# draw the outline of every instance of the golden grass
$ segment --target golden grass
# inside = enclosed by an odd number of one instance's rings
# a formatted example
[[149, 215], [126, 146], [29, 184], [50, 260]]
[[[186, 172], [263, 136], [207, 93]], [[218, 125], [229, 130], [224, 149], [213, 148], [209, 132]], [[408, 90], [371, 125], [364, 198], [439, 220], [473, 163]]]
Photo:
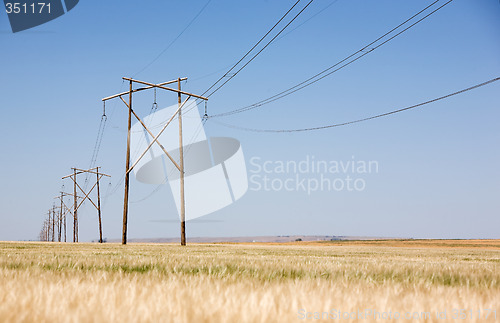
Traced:
[[300, 242], [300, 244], [309, 245], [329, 245], [350, 246], [354, 245], [361, 246], [375, 246], [398, 247], [434, 248], [469, 248], [492, 249], [500, 250], [500, 240], [496, 239], [475, 239], [467, 240], [445, 239], [436, 240], [424, 239], [381, 239], [377, 240], [345, 240], [323, 241], [308, 241]]
[[[431, 242], [421, 249], [416, 246], [345, 245], [335, 244], [314, 245], [302, 244], [276, 245], [193, 244], [186, 247], [170, 244], [130, 244], [125, 246], [111, 244], [0, 243], [0, 322], [286, 322], [318, 321], [310, 319], [300, 319], [307, 314], [310, 318], [323, 313], [324, 321], [348, 321], [328, 318], [327, 314], [358, 311], [375, 310], [381, 313], [381, 320], [367, 315], [360, 321], [371, 322], [412, 321], [408, 320], [382, 319], [384, 312], [425, 315], [430, 312], [430, 318], [413, 321], [439, 322], [494, 322], [500, 320], [500, 249], [491, 248], [491, 243], [482, 248], [453, 240], [457, 247], [433, 248]], [[453, 319], [453, 309], [473, 310], [467, 313], [467, 320]], [[436, 311], [446, 311], [447, 319], [436, 319]], [[487, 310], [496, 310], [496, 320], [492, 312], [486, 320]], [[483, 318], [477, 319], [479, 309]]]

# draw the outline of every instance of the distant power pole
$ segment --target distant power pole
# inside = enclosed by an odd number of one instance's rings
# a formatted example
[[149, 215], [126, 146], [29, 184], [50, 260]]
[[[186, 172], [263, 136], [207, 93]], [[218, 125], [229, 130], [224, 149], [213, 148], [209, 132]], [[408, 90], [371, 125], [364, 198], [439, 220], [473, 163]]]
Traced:
[[[65, 195], [74, 195], [73, 216], [74, 220], [73, 231], [73, 242], [78, 242], [78, 210], [81, 206], [86, 200], [90, 201], [95, 208], [96, 208], [98, 212], [99, 224], [99, 240], [102, 244], [103, 240], [102, 235], [101, 205], [100, 207], [100, 181], [104, 175], [105, 176], [109, 177], [111, 176], [98, 171], [100, 167], [95, 167], [95, 168], [84, 170], [76, 168], [72, 168], [73, 173], [64, 177], [61, 179], [70, 178], [74, 181], [74, 193], [70, 194], [64, 193]], [[89, 191], [87, 192], [78, 184], [77, 179], [77, 175], [84, 173], [96, 174], [97, 178], [95, 184], [91, 187]], [[89, 196], [95, 187], [97, 187], [97, 206], [94, 202]], [[83, 197], [77, 196], [77, 187], [83, 195]], [[78, 197], [82, 198], [80, 202], [78, 202]], [[63, 196], [63, 192], [61, 195], [61, 201]]]
[[50, 212], [48, 215], [48, 219], [44, 221], [45, 240], [45, 241], [49, 241], [50, 233]]
[[[67, 242], [67, 217], [65, 214], [64, 219], [64, 242]], [[70, 212], [70, 211], [69, 207], [67, 210]], [[68, 200], [68, 202], [69, 202], [72, 200]], [[69, 204], [71, 203], [67, 203]]]
[[54, 197], [54, 199], [58, 199], [60, 203], [60, 209], [58, 221], [58, 229], [59, 227], [58, 235], [58, 239], [60, 242], [63, 240], [62, 235], [64, 236], [64, 242], [68, 241], [67, 240], [67, 232], [66, 230], [67, 224], [66, 225], [67, 220], [67, 213], [72, 214], [71, 211], [71, 207], [68, 207], [69, 204], [64, 203], [64, 197], [68, 196], [72, 196], [75, 194], [68, 193], [61, 191], [59, 196]]
[[63, 215], [63, 192], [61, 192], [60, 203], [60, 209], [58, 225], [59, 230], [58, 231], [58, 241], [61, 242], [62, 227]]
[[67, 218], [68, 217], [64, 216], [64, 242], [67, 242], [67, 224], [66, 222]]
[[55, 207], [53, 204], [52, 211], [52, 242], [55, 242]]
[[47, 219], [46, 223], [47, 231], [47, 236], [46, 241], [51, 241], [51, 211], [49, 208], [49, 211], [47, 213]]

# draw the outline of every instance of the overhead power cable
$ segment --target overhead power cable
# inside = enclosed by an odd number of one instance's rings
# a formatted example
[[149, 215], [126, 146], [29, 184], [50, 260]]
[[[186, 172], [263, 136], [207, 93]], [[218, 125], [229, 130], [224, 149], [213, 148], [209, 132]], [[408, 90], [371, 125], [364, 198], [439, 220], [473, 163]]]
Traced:
[[[260, 50], [248, 61], [239, 69], [234, 73], [229, 76], [228, 77], [226, 81], [220, 85], [214, 90], [209, 94], [206, 96], [209, 97], [215, 93], [231, 80], [233, 78], [251, 62], [263, 51], [286, 29], [299, 15], [303, 13], [303, 11], [315, 0], [310, 0], [288, 23]], [[216, 82], [217, 84], [224, 76]], [[208, 90], [204, 92], [208, 92]], [[215, 84], [211, 87], [212, 88]]]
[[[245, 55], [239, 60], [222, 76], [214, 83], [204, 92], [203, 92], [201, 96], [203, 96], [207, 93], [221, 81], [226, 77], [228, 77], [233, 69], [243, 61], [261, 42], [270, 34], [293, 9], [301, 0], [297, 0], [289, 10], [277, 21], [274, 25], [251, 49], [247, 51]], [[234, 74], [231, 78], [235, 76]]]
[[[104, 104], [103, 111], [103, 112], [99, 126], [95, 144], [89, 167], [89, 169], [92, 169], [95, 165], [96, 164], [101, 145], [104, 135], [104, 131], [106, 127], [107, 116], [106, 115], [105, 106]], [[85, 175], [84, 186], [84, 190], [86, 190], [88, 186], [88, 181], [89, 175], [87, 172]]]
[[[279, 40], [285, 37], [296, 30], [315, 18], [333, 5], [339, 1], [340, 0], [334, 0], [328, 4], [324, 7], [318, 11], [306, 20], [294, 27], [294, 28], [283, 34], [274, 41], [274, 43]], [[191, 79], [189, 79], [189, 83], [191, 83], [210, 76], [225, 70], [234, 65], [229, 65], [225, 67], [204, 75]]]
[[[204, 96], [209, 97], [219, 90], [240, 72], [244, 68], [252, 61], [280, 35], [283, 31], [289, 27], [289, 25], [315, 0], [310, 0], [279, 32], [258, 52], [236, 72], [232, 73], [233, 69], [235, 69], [247, 56], [251, 54], [256, 47], [282, 22], [285, 18], [296, 6], [301, 0], [297, 0], [294, 4], [275, 24], [247, 53], [237, 62], [221, 77], [206, 90], [201, 94]], [[209, 94], [205, 95], [220, 82], [225, 78], [228, 78], [225, 82], [219, 86]], [[189, 104], [185, 107], [185, 111], [188, 112], [196, 107], [197, 105]], [[199, 98], [195, 101], [198, 102]]]
[[183, 34], [194, 22], [201, 14], [206, 8], [212, 0], [208, 0], [204, 6], [201, 9], [187, 25], [163, 50], [151, 61], [147, 64], [140, 70], [133, 75], [132, 78], [133, 78], [144, 71], [148, 68], [154, 63], [172, 46]]
[[100, 122], [95, 144], [89, 168], [93, 168], [96, 162], [100, 148], [103, 136], [107, 118], [105, 114], [103, 114], [103, 115]]
[[364, 118], [346, 122], [327, 125], [307, 128], [291, 129], [259, 129], [242, 127], [228, 124], [217, 121], [211, 120], [215, 123], [227, 127], [240, 130], [247, 131], [255, 132], [278, 133], [303, 132], [308, 131], [312, 131], [349, 125], [366, 121], [391, 115], [416, 108], [445, 99], [482, 87], [498, 81], [500, 80], [500, 77], [497, 77], [488, 81], [475, 85], [465, 89], [430, 100], [417, 104], [407, 107], [376, 115]]
[[299, 28], [313, 19], [326, 10], [333, 5], [339, 1], [340, 0], [333, 0], [333, 1], [314, 14], [310, 17], [287, 32], [283, 34], [275, 40], [275, 42], [285, 37]]
[[[453, 0], [448, 1], [439, 7], [418, 20], [389, 38], [385, 38], [393, 33], [420, 15], [439, 2], [441, 0], [437, 0], [432, 3], [400, 24], [357, 51], [331, 66], [294, 86], [265, 99], [250, 105], [230, 111], [222, 113], [211, 115], [210, 118], [227, 116], [251, 110], [273, 102], [287, 96], [313, 84], [351, 64], [382, 46], [408, 30], [424, 20], [453, 1]], [[383, 39], [385, 40], [374, 47], [370, 47]]]

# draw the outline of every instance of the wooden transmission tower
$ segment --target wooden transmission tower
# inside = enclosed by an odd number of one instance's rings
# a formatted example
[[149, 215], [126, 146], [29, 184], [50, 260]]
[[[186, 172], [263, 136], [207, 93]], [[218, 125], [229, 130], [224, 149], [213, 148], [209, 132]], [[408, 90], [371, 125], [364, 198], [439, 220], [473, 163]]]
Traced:
[[[123, 79], [129, 81], [129, 91], [116, 94], [102, 99], [103, 102], [115, 98], [119, 97], [128, 108], [128, 127], [125, 178], [124, 204], [123, 213], [122, 240], [122, 244], [127, 244], [127, 238], [128, 203], [129, 193], [129, 174], [155, 142], [160, 147], [165, 154], [180, 172], [180, 207], [181, 229], [181, 245], [186, 246], [185, 223], [185, 210], [184, 187], [184, 177], [185, 173], [184, 168], [183, 140], [182, 131], [182, 108], [189, 99], [193, 97], [207, 101], [208, 98], [183, 91], [181, 91], [181, 81], [187, 80], [187, 78], [180, 78], [170, 81], [157, 84], [141, 81], [130, 78], [123, 77]], [[163, 127], [155, 137], [139, 117], [132, 109], [132, 93], [153, 88], [166, 90], [177, 93], [178, 99], [178, 109]], [[137, 119], [152, 138], [153, 138], [149, 145], [139, 158], [135, 162], [131, 167], [130, 164], [130, 148], [131, 124], [132, 114]], [[179, 163], [177, 163], [158, 140], [159, 137], [175, 117], [178, 116], [179, 128], [179, 151], [180, 157]], [[147, 86], [141, 88], [133, 89], [133, 82]], [[177, 83], [178, 87], [177, 89], [165, 87], [165, 85]], [[122, 95], [128, 95], [128, 103], [123, 99]], [[187, 98], [182, 103], [181, 96], [186, 94]]]
[[[106, 174], [98, 172], [100, 167], [97, 167], [86, 170], [76, 168], [72, 168], [73, 172], [72, 174], [62, 177], [62, 179], [71, 178], [74, 184], [74, 193], [72, 194], [74, 198], [73, 213], [73, 242], [78, 242], [78, 215], [77, 211], [86, 200], [89, 200], [92, 204], [98, 211], [99, 227], [99, 234], [100, 238], [98, 242], [103, 243], [102, 232], [101, 210], [100, 201], [100, 189], [99, 183], [102, 177], [105, 176], [109, 177], [111, 176]], [[88, 191], [88, 192], [79, 185], [77, 181], [77, 175], [86, 173], [96, 175], [96, 181], [93, 185]], [[97, 186], [97, 204], [91, 199], [89, 195]], [[79, 197], [77, 194], [77, 187], [84, 196], [83, 198]], [[78, 204], [78, 198], [81, 198], [80, 202]]]

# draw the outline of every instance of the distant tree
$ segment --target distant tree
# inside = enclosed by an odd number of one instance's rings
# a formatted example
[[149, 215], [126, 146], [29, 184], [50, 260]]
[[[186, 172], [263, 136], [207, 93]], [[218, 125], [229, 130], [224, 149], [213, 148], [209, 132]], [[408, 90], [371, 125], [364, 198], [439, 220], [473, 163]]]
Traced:
[[294, 240], [296, 241], [302, 241], [302, 239], [301, 238], [297, 238], [297, 239]]

